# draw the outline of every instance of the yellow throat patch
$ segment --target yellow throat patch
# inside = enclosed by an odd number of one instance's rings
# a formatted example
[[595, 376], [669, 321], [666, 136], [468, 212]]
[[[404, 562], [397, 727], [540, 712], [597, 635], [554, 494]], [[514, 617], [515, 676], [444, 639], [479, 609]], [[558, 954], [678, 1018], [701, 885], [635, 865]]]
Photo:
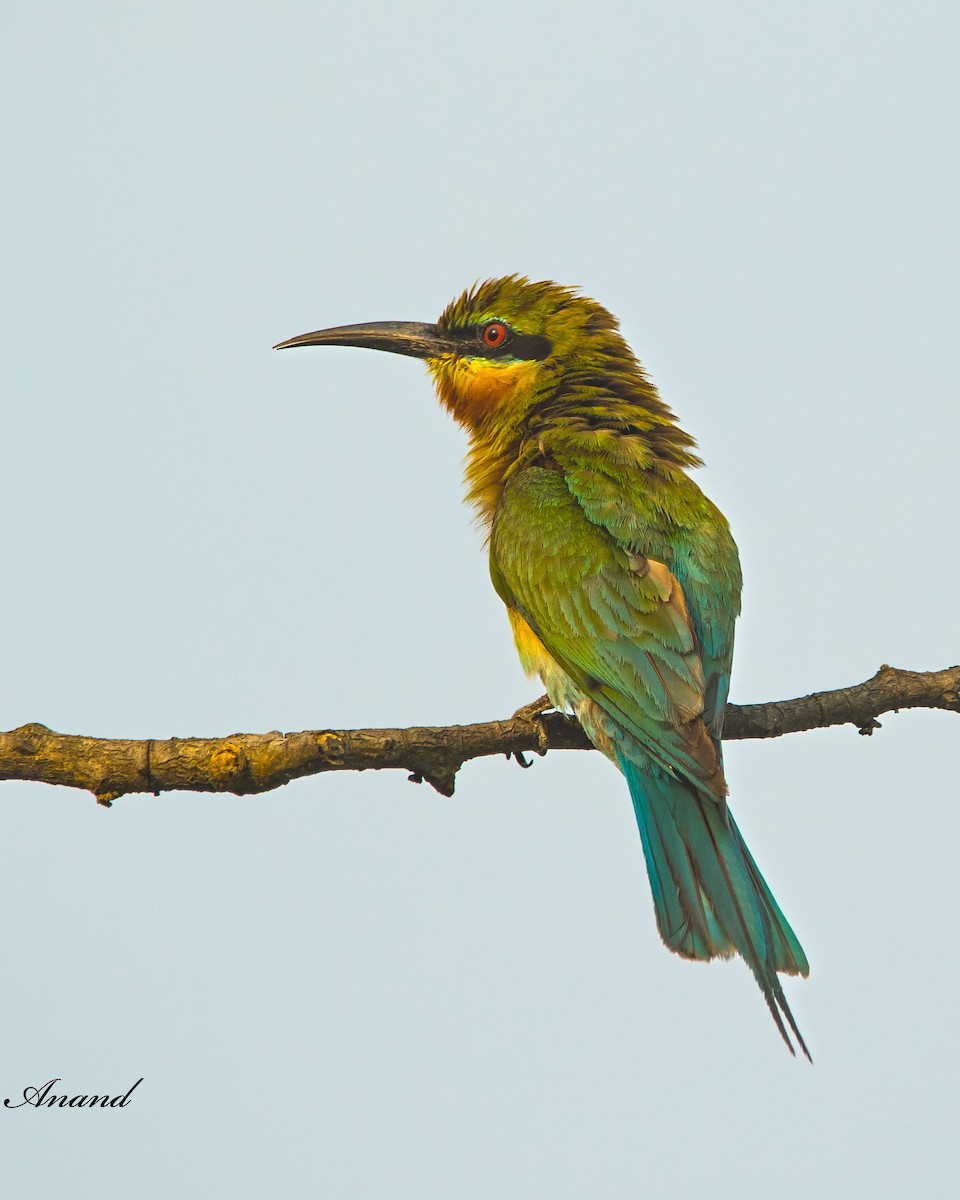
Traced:
[[444, 357], [428, 361], [428, 367], [433, 377], [440, 401], [461, 425], [474, 430], [511, 395], [533, 381], [539, 364], [532, 361], [510, 362], [492, 362], [474, 358]]

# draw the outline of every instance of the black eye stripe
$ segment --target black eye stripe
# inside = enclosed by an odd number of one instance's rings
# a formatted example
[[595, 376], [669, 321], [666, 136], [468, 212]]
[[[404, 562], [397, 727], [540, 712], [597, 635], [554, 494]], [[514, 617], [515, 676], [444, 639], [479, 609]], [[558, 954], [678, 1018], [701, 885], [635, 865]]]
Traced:
[[[463, 356], [468, 357], [481, 357], [490, 359], [503, 358], [540, 361], [549, 357], [553, 349], [552, 341], [544, 335], [519, 333], [505, 322], [497, 320], [484, 322], [481, 326], [461, 327], [457, 332], [457, 336], [464, 343]], [[505, 336], [498, 344], [490, 345], [485, 339], [485, 334], [492, 324], [501, 327], [505, 330]]]
[[543, 360], [551, 355], [553, 348], [552, 340], [542, 335], [516, 333], [505, 343], [505, 352], [507, 356], [525, 360]]

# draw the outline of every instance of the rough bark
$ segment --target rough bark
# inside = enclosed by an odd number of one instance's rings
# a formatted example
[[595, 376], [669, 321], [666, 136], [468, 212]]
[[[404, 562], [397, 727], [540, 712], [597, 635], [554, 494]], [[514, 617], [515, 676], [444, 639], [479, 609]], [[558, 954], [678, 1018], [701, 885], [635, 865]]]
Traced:
[[[593, 749], [575, 718], [544, 710], [545, 700], [521, 708], [511, 719], [464, 726], [393, 729], [326, 730], [289, 733], [237, 734], [226, 737], [135, 740], [105, 739], [55, 733], [41, 724], [29, 724], [0, 735], [0, 779], [36, 781], [90, 790], [104, 806], [126, 793], [183, 790], [244, 795], [268, 791], [300, 777], [336, 770], [403, 769], [417, 782], [425, 780], [445, 796], [453, 795], [456, 772], [471, 758], [504, 754], [527, 766], [524, 752], [543, 754], [549, 749]], [[865, 735], [880, 727], [876, 717], [887, 712], [920, 707], [960, 712], [960, 665], [935, 672], [915, 672], [884, 666], [870, 679], [858, 685], [780, 702], [726, 707], [724, 739], [764, 738], [850, 723]]]

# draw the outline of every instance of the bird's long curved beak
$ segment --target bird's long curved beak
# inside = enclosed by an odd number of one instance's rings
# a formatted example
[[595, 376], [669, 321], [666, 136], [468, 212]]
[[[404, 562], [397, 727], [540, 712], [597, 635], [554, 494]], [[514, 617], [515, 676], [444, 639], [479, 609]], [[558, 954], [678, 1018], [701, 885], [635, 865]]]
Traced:
[[437, 325], [411, 322], [371, 322], [330, 328], [300, 335], [277, 344], [273, 349], [327, 345], [368, 348], [424, 359], [433, 358], [456, 352], [460, 344], [449, 331], [441, 329]]

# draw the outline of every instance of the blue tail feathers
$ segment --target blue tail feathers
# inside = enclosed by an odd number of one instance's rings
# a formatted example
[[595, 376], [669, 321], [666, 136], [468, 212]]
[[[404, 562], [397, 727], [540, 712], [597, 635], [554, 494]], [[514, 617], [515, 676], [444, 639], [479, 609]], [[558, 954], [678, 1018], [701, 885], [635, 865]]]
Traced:
[[809, 969], [805, 954], [758, 869], [730, 813], [724, 813], [714, 799], [702, 796], [690, 785], [651, 763], [642, 767], [620, 755], [620, 765], [628, 783], [638, 823], [654, 901], [659, 932], [668, 947], [685, 958], [703, 960], [740, 954], [752, 971], [785, 1043], [794, 1052], [787, 1025], [807, 1058], [811, 1057], [784, 996], [777, 972], [807, 976]]

